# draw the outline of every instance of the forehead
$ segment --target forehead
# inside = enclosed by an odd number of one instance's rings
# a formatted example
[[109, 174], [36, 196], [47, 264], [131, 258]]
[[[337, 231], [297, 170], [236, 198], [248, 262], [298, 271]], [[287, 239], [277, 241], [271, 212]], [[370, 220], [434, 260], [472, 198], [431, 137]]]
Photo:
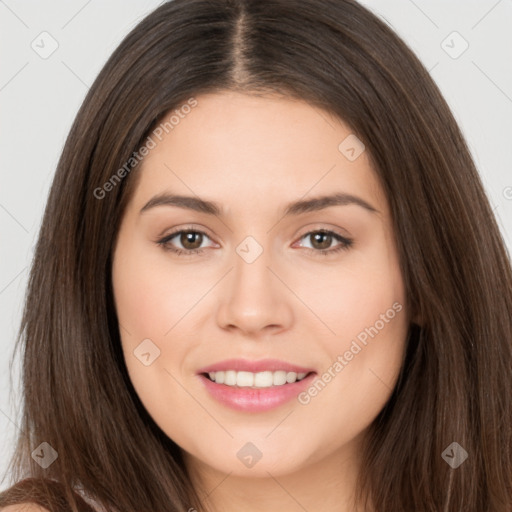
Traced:
[[[145, 157], [139, 170], [141, 174], [134, 199], [139, 206], [152, 195], [167, 192], [198, 196], [229, 204], [233, 208], [245, 209], [260, 208], [262, 204], [288, 203], [303, 196], [342, 192], [364, 197], [382, 211], [386, 204], [375, 173], [371, 167], [369, 158], [347, 124], [327, 112], [295, 99], [269, 96], [259, 97], [230, 92], [197, 96], [195, 107], [171, 112], [161, 122], [172, 121], [161, 125], [157, 135], [151, 135], [155, 145]], [[357, 158], [353, 159], [354, 153], [346, 152], [351, 146], [355, 148]]]

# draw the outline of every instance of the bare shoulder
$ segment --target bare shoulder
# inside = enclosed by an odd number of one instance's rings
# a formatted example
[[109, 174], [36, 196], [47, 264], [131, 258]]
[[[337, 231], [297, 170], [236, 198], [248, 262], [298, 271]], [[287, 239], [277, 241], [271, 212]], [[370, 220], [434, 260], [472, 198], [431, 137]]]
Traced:
[[0, 512], [49, 512], [47, 509], [35, 503], [21, 503], [23, 504], [10, 505], [4, 508], [0, 508]]

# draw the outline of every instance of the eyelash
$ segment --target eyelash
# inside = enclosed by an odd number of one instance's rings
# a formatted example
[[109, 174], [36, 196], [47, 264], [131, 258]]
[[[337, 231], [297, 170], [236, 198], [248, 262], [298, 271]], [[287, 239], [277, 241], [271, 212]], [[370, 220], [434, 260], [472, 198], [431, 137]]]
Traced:
[[[319, 230], [311, 231], [301, 236], [300, 239], [316, 234], [321, 234], [330, 235], [341, 244], [334, 249], [323, 249], [303, 248], [312, 252], [316, 255], [321, 255], [326, 256], [348, 250], [353, 244], [353, 239], [346, 238], [333, 231], [321, 229]], [[166, 251], [170, 251], [180, 256], [191, 256], [195, 254], [201, 254], [204, 252], [204, 248], [186, 250], [178, 248], [173, 248], [170, 244], [170, 240], [183, 233], [191, 233], [200, 234], [209, 238], [210, 238], [205, 232], [195, 229], [181, 229], [169, 234], [156, 242], [159, 245]]]

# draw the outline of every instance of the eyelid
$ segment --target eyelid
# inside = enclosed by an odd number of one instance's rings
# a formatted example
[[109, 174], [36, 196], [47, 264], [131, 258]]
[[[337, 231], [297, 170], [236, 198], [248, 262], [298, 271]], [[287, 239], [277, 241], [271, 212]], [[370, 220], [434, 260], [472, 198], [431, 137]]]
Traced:
[[206, 234], [209, 238], [213, 238], [208, 229], [200, 225], [190, 224], [184, 224], [186, 225], [181, 225], [170, 229], [168, 228], [162, 231], [157, 235], [157, 239], [166, 238], [169, 236], [174, 235], [183, 231], [192, 231], [201, 233]]
[[314, 233], [321, 232], [331, 233], [336, 235], [341, 238], [347, 241], [352, 241], [353, 237], [348, 233], [348, 231], [337, 226], [329, 223], [315, 222], [302, 227], [294, 236], [294, 240], [298, 241], [303, 238], [307, 235]]

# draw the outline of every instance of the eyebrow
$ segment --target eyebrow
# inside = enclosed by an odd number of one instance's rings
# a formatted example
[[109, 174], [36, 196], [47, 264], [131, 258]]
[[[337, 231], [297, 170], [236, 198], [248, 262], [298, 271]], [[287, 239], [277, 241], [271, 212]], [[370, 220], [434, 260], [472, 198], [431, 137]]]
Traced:
[[[379, 211], [360, 197], [345, 193], [340, 192], [329, 195], [318, 196], [310, 199], [297, 201], [290, 203], [286, 206], [284, 214], [285, 216], [302, 214], [321, 210], [333, 206], [356, 205], [361, 207], [372, 213], [379, 213]], [[220, 217], [222, 217], [222, 208], [218, 203], [191, 196], [186, 196], [163, 193], [157, 195], [152, 198], [144, 205], [140, 211], [141, 213], [158, 206], [174, 206]]]

